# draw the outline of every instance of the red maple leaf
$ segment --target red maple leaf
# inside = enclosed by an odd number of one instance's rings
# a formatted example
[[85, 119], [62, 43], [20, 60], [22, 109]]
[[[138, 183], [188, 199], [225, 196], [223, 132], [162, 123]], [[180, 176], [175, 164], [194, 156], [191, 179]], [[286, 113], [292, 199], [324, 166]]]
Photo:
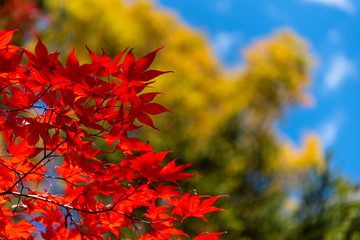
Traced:
[[[200, 196], [193, 194], [191, 197], [191, 192], [188, 192], [179, 199], [174, 199], [171, 203], [174, 207], [171, 214], [173, 215], [176, 214], [181, 216], [183, 221], [190, 216], [202, 218], [203, 220], [207, 222], [207, 221], [204, 216], [204, 214], [211, 212], [218, 211], [226, 211], [213, 206], [211, 205], [217, 200], [223, 196], [212, 197]], [[207, 198], [205, 199], [201, 201], [202, 198]]]
[[[86, 239], [95, 240], [104, 239], [104, 234], [113, 234], [126, 238], [125, 228], [137, 232], [138, 226], [145, 227], [139, 239], [170, 239], [177, 235], [187, 236], [176, 224], [191, 216], [205, 219], [204, 214], [221, 210], [211, 205], [220, 197], [207, 197], [189, 193], [182, 194], [178, 182], [194, 175], [184, 172], [192, 163], [175, 166], [175, 159], [169, 162], [166, 158], [167, 152], [156, 152], [149, 143], [132, 135], [140, 126], [134, 121], [156, 128], [150, 116], [169, 111], [166, 107], [152, 101], [160, 92], [141, 93], [152, 83], [150, 80], [166, 72], [148, 69], [160, 48], [136, 60], [131, 50], [120, 53], [112, 61], [104, 51], [100, 57], [89, 51], [93, 63], [80, 65], [75, 55], [75, 48], [68, 57], [65, 68], [58, 60], [59, 52], [49, 54], [47, 49], [39, 37], [34, 53], [9, 44], [13, 35], [14, 31], [0, 31], [0, 93], [2, 98], [0, 114], [0, 130], [4, 139], [4, 154], [0, 156], [0, 239], [34, 239], [36, 234], [45, 239]], [[196, 239], [216, 239], [221, 233], [214, 234], [200, 234]], [[113, 162], [103, 161], [110, 153], [117, 156]], [[24, 50], [28, 63], [21, 65]], [[14, 220], [20, 215], [22, 219], [15, 224]], [[57, 189], [62, 186], [61, 195]]]

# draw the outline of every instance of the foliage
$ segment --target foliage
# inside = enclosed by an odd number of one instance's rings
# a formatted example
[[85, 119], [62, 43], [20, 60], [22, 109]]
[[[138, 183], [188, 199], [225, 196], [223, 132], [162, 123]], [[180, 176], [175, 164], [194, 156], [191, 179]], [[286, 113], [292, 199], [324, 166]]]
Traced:
[[[204, 214], [221, 210], [212, 204], [221, 197], [198, 196], [194, 191], [184, 193], [179, 186], [179, 180], [187, 179], [193, 175], [182, 171], [193, 164], [176, 164], [175, 160], [168, 162], [164, 160], [168, 152], [155, 152], [149, 143], [130, 135], [144, 125], [156, 128], [150, 116], [159, 114], [170, 110], [157, 103], [152, 102], [159, 92], [142, 92], [152, 84], [152, 79], [167, 72], [148, 69], [160, 48], [136, 60], [132, 50], [120, 52], [112, 61], [104, 51], [100, 57], [88, 49], [93, 63], [80, 65], [73, 49], [67, 58], [65, 66], [58, 60], [59, 52], [49, 54], [47, 49], [39, 37], [34, 54], [23, 48], [9, 44], [15, 30], [0, 32], [0, 86], [2, 98], [0, 114], [0, 128], [5, 142], [0, 159], [0, 237], [4, 239], [34, 239], [37, 230], [44, 239], [112, 239], [138, 237], [138, 239], [170, 239], [173, 235], [187, 236], [178, 226], [189, 217], [201, 218], [206, 221]], [[98, 156], [112, 154], [119, 151], [123, 155], [114, 163], [102, 162]], [[193, 239], [217, 239], [222, 233], [207, 234], [202, 233]], [[106, 148], [97, 148], [99, 142], [103, 142]], [[20, 64], [25, 53], [27, 63]]]
[[[205, 37], [200, 33], [186, 26], [176, 17], [168, 11], [160, 10], [150, 1], [121, 1], [115, 0], [103, 1], [87, 0], [69, 1], [50, 0], [44, 2], [44, 7], [49, 15], [46, 28], [41, 33], [42, 38], [50, 49], [67, 52], [73, 42], [78, 49], [79, 62], [88, 59], [87, 51], [80, 48], [86, 42], [91, 49], [98, 49], [104, 46], [109, 56], [115, 57], [117, 53], [130, 44], [135, 47], [134, 52], [140, 55], [164, 45], [167, 51], [158, 57], [154, 66], [159, 66], [173, 70], [175, 74], [169, 74], [165, 80], [154, 83], [155, 87], [166, 94], [158, 95], [158, 99], [175, 112], [154, 117], [161, 131], [150, 131], [142, 127], [137, 133], [144, 139], [149, 139], [155, 148], [163, 151], [174, 149], [168, 155], [172, 157], [179, 157], [179, 162], [186, 163], [199, 162], [192, 167], [191, 173], [206, 176], [206, 182], [196, 178], [188, 179], [184, 188], [191, 189], [195, 187], [201, 192], [211, 195], [229, 194], [231, 199], [219, 199], [219, 205], [230, 213], [210, 217], [211, 223], [205, 226], [202, 222], [195, 219], [185, 222], [185, 229], [197, 235], [202, 231], [217, 231], [228, 230], [230, 239], [282, 239], [288, 229], [288, 216], [282, 211], [286, 202], [289, 183], [294, 175], [298, 183], [302, 182], [300, 178], [314, 165], [321, 165], [322, 158], [314, 159], [303, 158], [304, 165], [298, 165], [297, 161], [291, 161], [296, 157], [305, 156], [302, 151], [294, 156], [283, 154], [289, 143], [278, 139], [277, 133], [273, 128], [274, 123], [283, 117], [284, 112], [291, 104], [309, 104], [309, 98], [305, 92], [310, 80], [311, 56], [305, 41], [290, 30], [280, 31], [265, 39], [259, 39], [244, 50], [244, 65], [229, 73], [218, 61]], [[99, 156], [109, 162], [113, 162], [121, 156], [115, 154]], [[290, 171], [294, 172], [291, 176], [283, 174]], [[321, 152], [319, 143], [315, 152]], [[97, 145], [101, 149], [106, 145]]]
[[304, 184], [304, 191], [300, 199], [299, 208], [296, 212], [294, 220], [295, 221], [292, 233], [287, 239], [292, 240], [303, 239], [308, 240], [325, 239], [323, 240], [337, 239], [341, 240], [350, 239], [358, 239], [360, 235], [359, 223], [360, 219], [359, 204], [358, 187], [352, 183], [337, 174], [330, 169], [330, 165], [332, 157], [329, 153], [326, 157], [325, 168], [322, 172], [312, 170], [307, 175], [307, 179]]
[[[77, 48], [77, 55], [80, 62], [88, 61], [88, 51], [81, 47], [86, 43], [92, 50], [104, 47], [107, 54], [113, 58], [128, 45], [134, 46], [136, 55], [142, 55], [165, 44], [167, 50], [158, 56], [154, 66], [173, 70], [175, 74], [168, 74], [165, 79], [151, 85], [165, 94], [158, 94], [156, 98], [175, 112], [152, 117], [161, 131], [153, 131], [149, 128], [140, 128], [133, 136], [149, 140], [154, 148], [163, 151], [174, 149], [166, 155], [171, 158], [178, 157], [177, 163], [197, 162], [188, 172], [194, 174], [200, 174], [206, 177], [206, 182], [200, 178], [190, 178], [182, 185], [185, 190], [195, 188], [200, 192], [212, 195], [229, 194], [230, 198], [219, 199], [217, 205], [228, 210], [228, 214], [216, 214], [209, 216], [209, 224], [205, 225], [201, 219], [188, 219], [184, 222], [185, 232], [197, 235], [201, 232], [228, 230], [228, 239], [286, 239], [290, 236], [307, 236], [301, 233], [302, 225], [309, 221], [316, 222], [312, 217], [304, 218], [293, 216], [293, 212], [306, 212], [307, 205], [293, 200], [293, 192], [307, 194], [308, 188], [317, 189], [320, 178], [327, 170], [322, 147], [318, 137], [313, 134], [305, 134], [301, 146], [296, 146], [280, 136], [273, 126], [286, 117], [286, 110], [293, 105], [310, 105], [312, 100], [305, 91], [311, 82], [312, 57], [305, 40], [289, 29], [276, 32], [267, 37], [256, 39], [248, 46], [243, 49], [243, 64], [232, 71], [224, 68], [213, 53], [205, 35], [188, 27], [172, 12], [159, 8], [150, 1], [140, 0], [128, 1], [110, 0], [106, 1], [86, 0], [46, 0], [42, 5], [48, 17], [39, 20], [45, 27], [40, 35], [50, 49], [68, 53], [73, 43]], [[356, 224], [359, 214], [354, 204], [343, 201], [331, 209], [324, 206], [324, 213], [336, 216], [343, 221], [334, 225], [332, 233], [318, 225], [306, 229], [309, 236], [316, 231], [322, 231], [324, 238], [332, 239], [340, 231]], [[335, 191], [331, 199], [354, 193], [353, 186], [340, 176], [335, 183], [331, 181], [327, 185]], [[107, 162], [115, 163], [124, 156], [116, 152], [110, 155], [104, 154], [97, 156]], [[108, 147], [105, 142], [97, 141], [95, 146], [100, 150]], [[345, 188], [341, 194], [338, 188]], [[27, 45], [35, 45], [35, 40]], [[336, 219], [328, 215], [326, 219]], [[332, 178], [334, 173], [329, 172]]]
[[42, 10], [42, 5], [40, 0], [11, 0], [13, 1], [0, 0], [0, 29], [17, 29], [21, 30], [18, 34], [13, 37], [13, 42], [22, 43], [24, 42], [24, 39], [32, 38], [40, 30], [38, 26], [42, 24], [38, 21], [46, 15]]

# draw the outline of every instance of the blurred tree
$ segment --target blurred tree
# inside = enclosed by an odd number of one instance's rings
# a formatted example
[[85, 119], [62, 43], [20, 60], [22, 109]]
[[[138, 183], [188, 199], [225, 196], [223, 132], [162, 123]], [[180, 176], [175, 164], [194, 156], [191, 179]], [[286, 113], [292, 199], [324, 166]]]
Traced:
[[307, 175], [298, 209], [295, 215], [295, 223], [291, 232], [287, 239], [290, 240], [317, 240], [319, 239], [330, 240], [334, 239], [339, 240], [352, 240], [359, 239], [360, 235], [360, 217], [358, 187], [344, 178], [333, 172], [330, 168], [331, 155], [327, 155], [324, 167], [324, 171], [320, 172], [313, 169], [307, 173]]
[[20, 44], [22, 44], [25, 38], [25, 41], [33, 36], [38, 33], [41, 23], [41, 19], [46, 16], [42, 10], [42, 5], [41, 0], [0, 0], [0, 29], [5, 30], [19, 29], [21, 33], [14, 35], [13, 42]]
[[[313, 165], [321, 167], [323, 159], [319, 154], [314, 157], [312, 153], [322, 152], [316, 137], [306, 138], [303, 149], [298, 151], [292, 150], [288, 143], [279, 140], [273, 126], [278, 121], [283, 118], [284, 110], [294, 104], [310, 104], [310, 99], [304, 91], [310, 82], [309, 70], [312, 64], [307, 44], [290, 30], [279, 31], [265, 40], [257, 40], [244, 51], [244, 67], [229, 73], [225, 70], [214, 55], [208, 42], [202, 34], [186, 26], [169, 11], [159, 10], [149, 1], [46, 0], [42, 3], [49, 17], [42, 19], [45, 29], [40, 35], [50, 50], [68, 51], [70, 45], [76, 47], [79, 60], [89, 58], [85, 44], [91, 49], [97, 49], [101, 46], [106, 46], [105, 50], [110, 56], [124, 49], [131, 43], [137, 56], [165, 45], [166, 47], [157, 59], [157, 68], [176, 72], [156, 81], [156, 88], [167, 94], [159, 96], [157, 100], [175, 112], [161, 117], [154, 118], [161, 131], [154, 133], [144, 128], [139, 132], [152, 142], [153, 146], [160, 151], [174, 149], [171, 157], [177, 157], [184, 162], [199, 162], [193, 169], [193, 173], [206, 175], [207, 181], [195, 178], [188, 182], [188, 189], [194, 186], [203, 194], [229, 194], [231, 199], [220, 199], [221, 207], [228, 209], [228, 214], [222, 213], [213, 215], [208, 229], [204, 229], [201, 221], [189, 221], [186, 227], [194, 232], [228, 230], [228, 239], [284, 239], [290, 229], [289, 222], [290, 216], [284, 209], [287, 198], [289, 176], [283, 173], [290, 170], [300, 177], [304, 172], [303, 168], [312, 169]], [[110, 162], [118, 159], [105, 159]]]

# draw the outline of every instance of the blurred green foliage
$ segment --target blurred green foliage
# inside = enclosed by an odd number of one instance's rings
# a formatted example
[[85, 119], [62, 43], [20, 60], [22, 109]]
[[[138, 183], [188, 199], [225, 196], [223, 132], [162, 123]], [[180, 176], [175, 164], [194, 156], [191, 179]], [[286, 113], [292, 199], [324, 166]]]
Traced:
[[[183, 24], [171, 11], [159, 10], [151, 1], [87, 0], [41, 0], [39, 5], [46, 14], [42, 15], [40, 36], [51, 50], [68, 54], [75, 45], [76, 54], [80, 60], [90, 59], [84, 44], [99, 55], [102, 47], [111, 57], [128, 47], [133, 47], [137, 57], [163, 46], [167, 46], [157, 56], [154, 68], [174, 71], [159, 78], [154, 86], [156, 90], [165, 93], [156, 100], [175, 112], [155, 117], [155, 124], [161, 131], [143, 127], [139, 132], [143, 139], [148, 139], [158, 151], [174, 150], [169, 156], [183, 162], [198, 162], [189, 170], [194, 174], [202, 174], [203, 178], [193, 178], [185, 183], [186, 191], [195, 188], [200, 194], [219, 195], [225, 194], [231, 197], [219, 200], [218, 206], [227, 210], [227, 213], [208, 214], [209, 225], [199, 220], [187, 220], [184, 227], [195, 235], [201, 232], [228, 231], [224, 239], [260, 240], [289, 239], [359, 239], [360, 213], [356, 200], [357, 188], [341, 176], [336, 176], [328, 168], [329, 162], [324, 154], [317, 136], [313, 134], [306, 135], [300, 148], [279, 138], [273, 126], [284, 117], [285, 109], [295, 104], [308, 105], [313, 101], [305, 91], [311, 82], [310, 72], [314, 62], [306, 42], [290, 30], [282, 30], [274, 33], [265, 39], [257, 39], [243, 51], [244, 65], [232, 71], [226, 70], [212, 52], [211, 47], [205, 36]], [[28, 41], [29, 48], [34, 47], [34, 41]], [[115, 157], [105, 161], [118, 161]]]
[[331, 170], [330, 167], [331, 156], [329, 154], [326, 158], [325, 169], [321, 172], [312, 170], [307, 174], [308, 178], [304, 183], [304, 191], [297, 210], [295, 214], [293, 228], [291, 234], [288, 238], [290, 240], [315, 240], [320, 239], [331, 240], [335, 239], [346, 240], [344, 239], [354, 240], [360, 238], [360, 207], [358, 186], [351, 183]]

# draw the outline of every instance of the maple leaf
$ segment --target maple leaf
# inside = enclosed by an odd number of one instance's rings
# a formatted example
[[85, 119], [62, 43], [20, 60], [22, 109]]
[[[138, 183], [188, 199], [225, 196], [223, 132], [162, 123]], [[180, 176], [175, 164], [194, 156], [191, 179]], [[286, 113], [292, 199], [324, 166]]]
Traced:
[[46, 47], [38, 36], [37, 35], [38, 41], [38, 42], [35, 48], [35, 52], [36, 56], [32, 53], [26, 50], [25, 53], [29, 62], [33, 66], [38, 69], [45, 68], [50, 68], [54, 69], [60, 63], [58, 60], [59, 52], [54, 52], [56, 53], [49, 54], [47, 49]]
[[[49, 53], [46, 47], [39, 37], [34, 53], [9, 44], [15, 30], [10, 31], [0, 31], [0, 88], [3, 99], [3, 107], [0, 111], [0, 130], [4, 138], [6, 155], [0, 157], [0, 238], [9, 239], [34, 239], [35, 225], [41, 225], [38, 230], [43, 239], [86, 239], [93, 240], [104, 239], [103, 235], [111, 233], [126, 238], [124, 228], [128, 228], [135, 231], [134, 226], [145, 226], [143, 234], [139, 239], [171, 239], [175, 235], [188, 236], [174, 224], [191, 216], [203, 218], [206, 213], [222, 210], [211, 205], [220, 197], [208, 197], [181, 193], [178, 181], [193, 176], [183, 171], [193, 163], [176, 166], [175, 160], [168, 162], [164, 159], [168, 152], [156, 152], [149, 143], [133, 136], [132, 132], [137, 131], [139, 127], [135, 120], [155, 128], [150, 115], [156, 115], [170, 110], [159, 104], [152, 102], [159, 92], [141, 93], [151, 84], [150, 80], [166, 72], [149, 69], [160, 48], [136, 60], [132, 50], [124, 51], [111, 60], [104, 51], [100, 57], [88, 50], [93, 63], [80, 65], [75, 55], [75, 48], [68, 56], [65, 68], [58, 60], [59, 53]], [[111, 163], [99, 160], [99, 156], [120, 153], [118, 161]], [[58, 182], [62, 182], [61, 186], [66, 186], [60, 195], [54, 192], [53, 187]], [[208, 238], [215, 239], [219, 234], [198, 235], [198, 239]], [[102, 141], [109, 146], [110, 151], [105, 151], [98, 147]], [[25, 215], [25, 219], [14, 223], [14, 216]], [[20, 66], [24, 51], [28, 63]], [[42, 183], [43, 189], [30, 182]], [[169, 203], [166, 205], [158, 205], [159, 201]], [[18, 203], [13, 205], [14, 197]]]
[[27, 222], [26, 219], [24, 219], [19, 221], [15, 224], [13, 223], [9, 223], [5, 225], [5, 228], [3, 228], [4, 234], [2, 235], [0, 231], [0, 237], [4, 237], [4, 239], [13, 240], [23, 239], [27, 239], [30, 240], [35, 238], [30, 233], [36, 231], [36, 229], [32, 224]]
[[[8, 52], [10, 51], [2, 52], [0, 50], [0, 73], [6, 73], [8, 74], [13, 73], [17, 71], [19, 71], [19, 65], [22, 59], [23, 52], [18, 53], [16, 52]], [[11, 82], [20, 80], [19, 79], [19, 76], [14, 74], [11, 76], [12, 75], [7, 75], [7, 76], [12, 78]]]
[[202, 233], [194, 238], [193, 240], [218, 240], [220, 236], [221, 235], [227, 233], [225, 232], [221, 232], [219, 233]]
[[162, 180], [176, 183], [178, 181], [176, 180], [181, 180], [189, 178], [195, 176], [200, 176], [198, 175], [192, 175], [188, 173], [182, 172], [185, 169], [189, 167], [195, 163], [189, 163], [180, 165], [176, 167], [175, 163], [176, 159], [175, 159], [163, 167], [159, 173], [159, 177], [160, 176]]
[[83, 84], [85, 83], [84, 78], [86, 76], [88, 76], [95, 73], [96, 72], [98, 67], [94, 64], [85, 64], [80, 66], [79, 62], [77, 59], [75, 55], [75, 48], [74, 48], [69, 55], [66, 62], [66, 68], [61, 67], [63, 66], [58, 66], [58, 70], [66, 77], [76, 83]]
[[152, 120], [148, 115], [148, 114], [155, 115], [168, 111], [168, 112], [172, 112], [161, 105], [156, 103], [148, 103], [156, 96], [153, 94], [149, 94], [144, 96], [140, 95], [138, 98], [136, 95], [135, 87], [134, 89], [133, 87], [130, 93], [129, 101], [131, 105], [133, 110], [131, 115], [135, 118], [137, 118], [140, 122], [145, 124], [155, 129], [157, 129], [154, 125]]
[[88, 50], [93, 63], [93, 64], [98, 65], [98, 68], [96, 73], [95, 74], [96, 76], [101, 77], [112, 75], [119, 73], [119, 68], [120, 68], [119, 64], [120, 60], [127, 50], [127, 48], [122, 52], [115, 57], [113, 63], [111, 60], [104, 50], [103, 51], [102, 55], [100, 57], [94, 53], [86, 46], [87, 50]]
[[0, 31], [0, 50], [4, 48], [7, 44], [9, 44], [12, 39], [13, 33], [17, 30], [11, 30], [9, 31]]
[[171, 214], [172, 215], [176, 214], [181, 216], [183, 221], [187, 218], [191, 216], [201, 218], [205, 221], [207, 222], [207, 221], [204, 216], [204, 214], [211, 212], [218, 211], [225, 211], [225, 210], [212, 206], [211, 206], [215, 201], [224, 196], [210, 197], [208, 197], [202, 201], [201, 200], [202, 198], [206, 198], [206, 196], [199, 196], [195, 194], [194, 193], [191, 197], [191, 192], [188, 192], [179, 199], [174, 199], [171, 203], [174, 207], [174, 208]]
[[43, 123], [38, 121], [37, 119], [29, 118], [23, 118], [24, 124], [23, 130], [25, 131], [27, 141], [30, 146], [34, 146], [39, 140], [40, 136], [44, 142], [49, 143], [51, 142], [49, 131], [49, 130], [53, 128], [53, 126], [47, 123]]
[[126, 81], [143, 82], [147, 82], [154, 78], [155, 78], [163, 74], [171, 72], [169, 71], [147, 70], [153, 61], [157, 53], [162, 47], [150, 53], [145, 56], [140, 58], [136, 61], [134, 54], [132, 53], [132, 49], [127, 53], [123, 62], [120, 67], [122, 71], [117, 73], [116, 77], [122, 80]]
[[12, 40], [13, 34], [13, 33], [18, 30], [10, 30], [6, 31], [0, 31], [0, 51], [3, 50], [14, 52], [15, 52], [21, 49], [22, 48], [13, 45], [9, 45], [10, 41]]

